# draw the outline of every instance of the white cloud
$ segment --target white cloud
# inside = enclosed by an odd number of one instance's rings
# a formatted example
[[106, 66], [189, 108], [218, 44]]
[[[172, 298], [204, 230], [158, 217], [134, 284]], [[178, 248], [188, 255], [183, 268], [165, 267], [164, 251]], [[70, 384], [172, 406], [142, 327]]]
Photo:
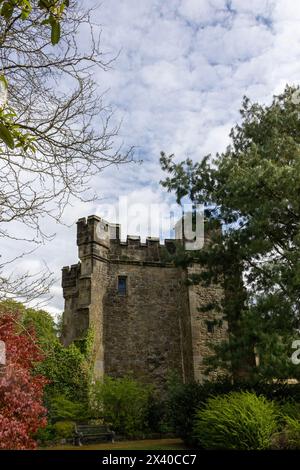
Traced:
[[[276, 5], [276, 0], [252, 0], [251, 3], [243, 0], [231, 0], [231, 8], [239, 13], [246, 13], [252, 16], [265, 15], [269, 15], [274, 9]], [[285, 3], [287, 2], [283, 0]]]
[[224, 0], [185, 0], [180, 2], [179, 13], [183, 15], [186, 19], [194, 23], [208, 23], [224, 19], [227, 15], [226, 10], [226, 1]]
[[290, 24], [295, 23], [300, 21], [300, 3], [293, 0], [278, 0], [272, 2], [274, 6], [273, 13], [274, 20], [280, 24], [283, 22], [287, 22]]

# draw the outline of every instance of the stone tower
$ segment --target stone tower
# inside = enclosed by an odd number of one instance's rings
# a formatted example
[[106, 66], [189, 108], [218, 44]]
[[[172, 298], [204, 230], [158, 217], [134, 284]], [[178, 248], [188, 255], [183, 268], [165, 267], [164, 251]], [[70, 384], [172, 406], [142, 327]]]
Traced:
[[126, 242], [120, 241], [120, 227], [106, 222], [95, 215], [77, 221], [77, 242], [79, 253], [79, 263], [62, 269], [62, 283], [65, 306], [63, 321], [63, 343], [67, 345], [84, 336], [88, 328], [92, 327], [95, 335], [94, 346], [95, 361], [94, 365], [95, 377], [100, 378], [105, 374], [113, 376], [123, 376], [131, 372], [136, 378], [162, 386], [171, 371], [177, 371], [184, 382], [196, 380], [201, 382], [205, 377], [205, 365], [202, 360], [211, 353], [210, 342], [219, 342], [226, 338], [227, 330], [226, 322], [213, 323], [218, 314], [201, 312], [198, 308], [223, 295], [222, 289], [218, 286], [204, 288], [199, 285], [188, 285], [187, 280], [190, 274], [199, 272], [201, 267], [195, 264], [187, 268], [174, 266], [171, 255], [183, 244], [180, 240], [168, 239], [161, 245], [159, 239], [147, 238], [146, 243], [142, 243], [139, 237], [128, 236]]

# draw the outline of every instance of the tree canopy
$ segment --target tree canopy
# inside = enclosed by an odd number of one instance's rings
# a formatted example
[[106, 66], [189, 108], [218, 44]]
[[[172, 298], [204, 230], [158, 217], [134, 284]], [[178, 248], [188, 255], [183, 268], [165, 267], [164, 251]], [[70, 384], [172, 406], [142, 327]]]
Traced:
[[274, 97], [271, 105], [261, 105], [244, 98], [241, 111], [241, 122], [231, 130], [231, 144], [226, 151], [213, 157], [207, 156], [199, 162], [194, 163], [189, 159], [180, 163], [175, 162], [173, 156], [161, 155], [161, 166], [169, 175], [162, 184], [170, 191], [175, 191], [178, 201], [187, 195], [194, 203], [204, 203], [206, 208], [207, 228], [220, 223], [222, 230], [214, 232], [213, 242], [199, 253], [193, 253], [206, 267], [199, 281], [220, 282], [224, 285], [225, 295], [221, 306], [229, 323], [230, 341], [217, 349], [217, 361], [225, 366], [229, 361], [238, 370], [242, 365], [249, 375], [282, 378], [299, 376], [297, 369], [291, 362], [292, 342], [298, 336], [300, 313], [300, 263], [299, 259], [300, 229], [300, 129], [299, 106], [293, 98], [298, 89], [287, 86], [283, 94]]

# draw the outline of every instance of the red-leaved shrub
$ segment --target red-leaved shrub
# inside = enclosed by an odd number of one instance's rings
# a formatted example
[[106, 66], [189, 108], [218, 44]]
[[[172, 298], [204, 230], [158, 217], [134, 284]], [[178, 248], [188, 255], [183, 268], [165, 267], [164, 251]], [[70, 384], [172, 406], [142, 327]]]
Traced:
[[16, 318], [16, 312], [3, 311], [3, 307], [1, 307], [0, 316], [0, 340], [4, 342], [6, 347], [6, 365], [0, 368], [0, 449], [32, 449], [36, 447], [36, 442], [34, 436], [38, 429], [46, 425], [46, 410], [42, 404], [43, 390], [47, 382], [46, 378], [33, 374], [34, 364], [42, 360], [42, 356], [35, 340], [35, 336], [33, 331], [28, 332], [19, 327]]

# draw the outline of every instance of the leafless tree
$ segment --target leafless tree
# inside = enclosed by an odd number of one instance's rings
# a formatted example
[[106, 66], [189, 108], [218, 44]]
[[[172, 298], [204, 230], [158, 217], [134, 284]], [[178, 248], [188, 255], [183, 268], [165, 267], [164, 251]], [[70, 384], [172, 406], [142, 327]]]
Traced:
[[[100, 46], [100, 28], [92, 22], [93, 9], [83, 10], [81, 2], [72, 1], [61, 23], [62, 34], [58, 45], [52, 47], [48, 27], [41, 24], [41, 13], [35, 1], [32, 14], [25, 22], [15, 15], [7, 23], [0, 18], [0, 46], [1, 68], [9, 84], [8, 95], [10, 105], [16, 112], [16, 123], [21, 131], [34, 137], [35, 152], [18, 148], [11, 150], [4, 144], [0, 146], [0, 238], [24, 239], [10, 230], [14, 222], [20, 223], [33, 233], [32, 242], [39, 243], [49, 236], [42, 228], [41, 220], [47, 217], [60, 222], [64, 209], [71, 199], [90, 200], [96, 195], [88, 193], [90, 178], [111, 165], [125, 163], [132, 159], [132, 150], [124, 152], [116, 148], [115, 139], [118, 133], [118, 127], [112, 125], [112, 111], [104, 103], [94, 79], [99, 70], [105, 72], [110, 68], [111, 59], [102, 53]], [[49, 273], [44, 273], [39, 282], [26, 277], [17, 278], [0, 277], [1, 295], [30, 298], [43, 293], [48, 289]], [[0, 272], [7, 261], [3, 261], [0, 267]]]

